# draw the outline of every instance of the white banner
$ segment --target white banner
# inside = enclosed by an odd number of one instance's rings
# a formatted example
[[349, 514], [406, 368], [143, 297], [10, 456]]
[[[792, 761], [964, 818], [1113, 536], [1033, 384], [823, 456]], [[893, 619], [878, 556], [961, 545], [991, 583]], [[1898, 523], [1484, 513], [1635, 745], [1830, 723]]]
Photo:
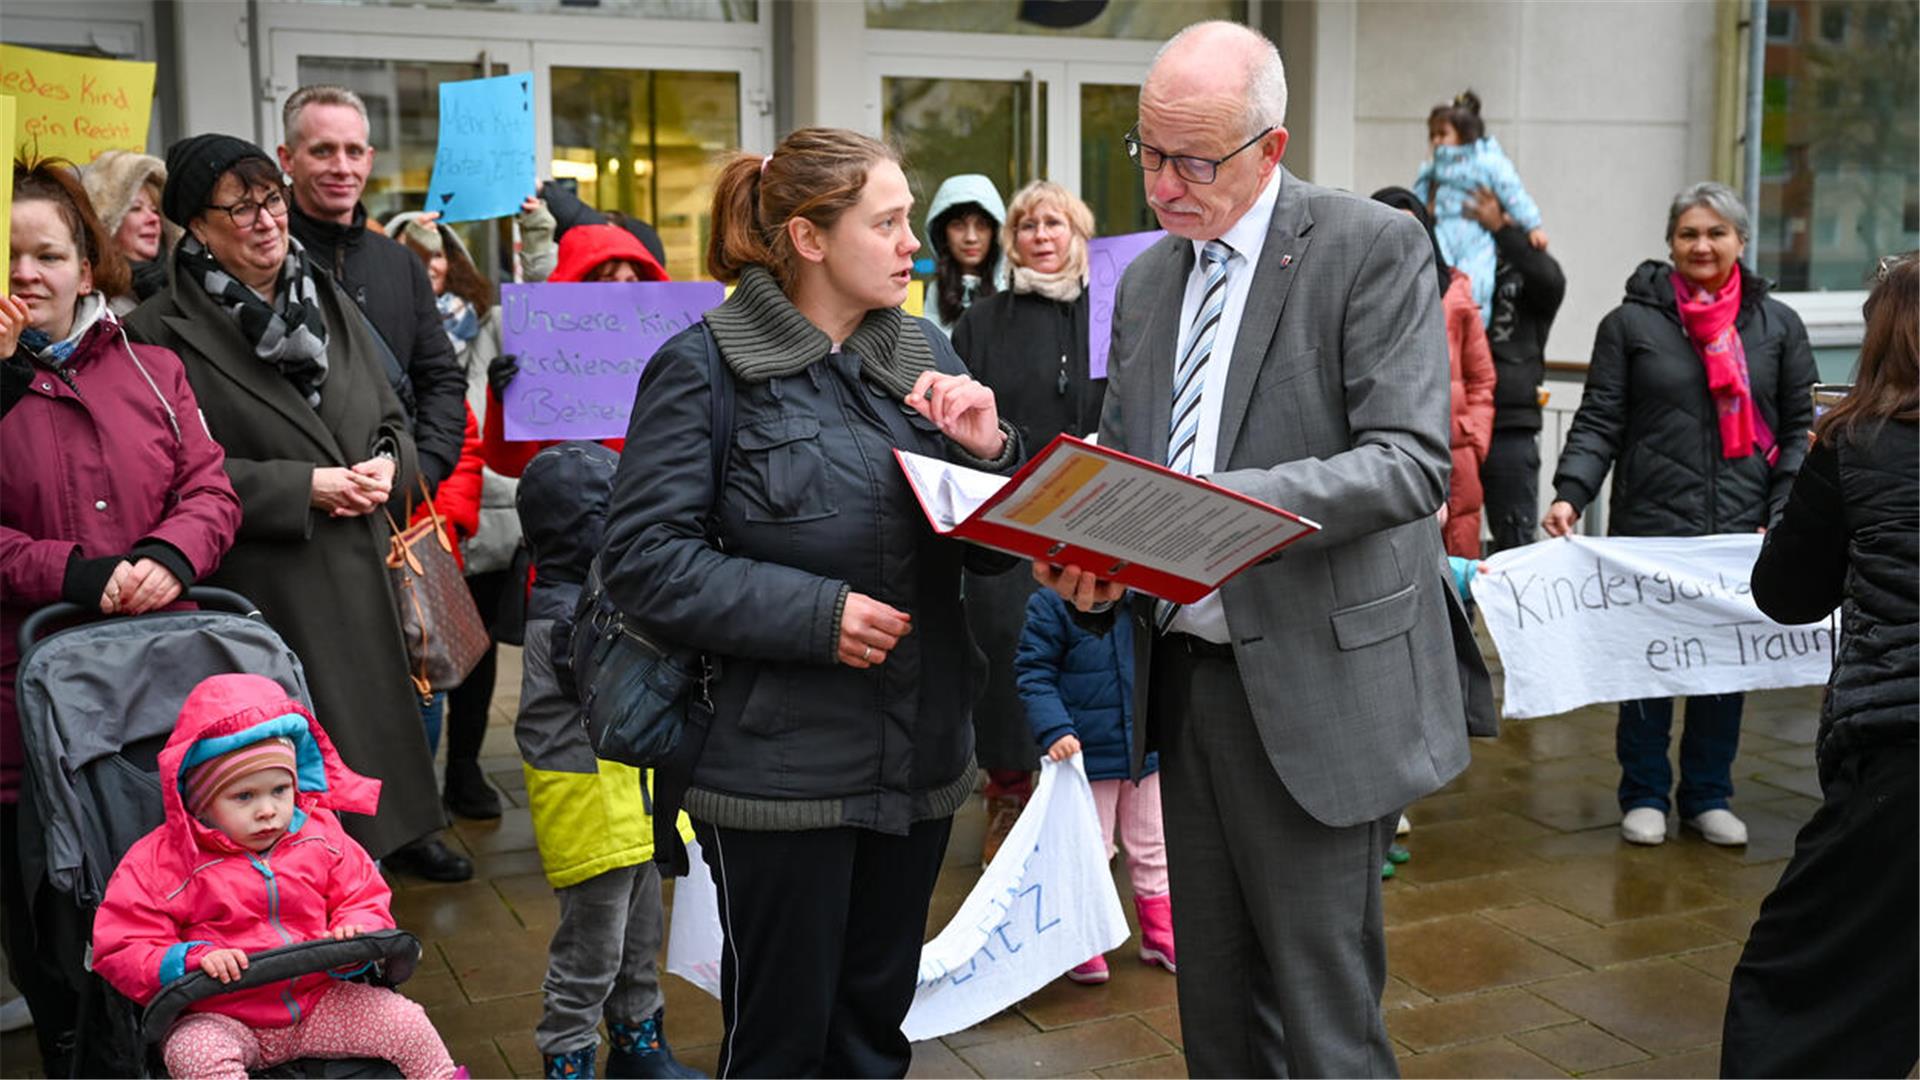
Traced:
[[[1125, 943], [1130, 932], [1111, 877], [1090, 788], [1080, 755], [1063, 765], [1043, 760], [1040, 781], [1029, 803], [990, 866], [948, 926], [922, 948], [915, 1001], [901, 1029], [913, 1041], [934, 1038], [967, 1028], [1022, 1000], [1074, 966]], [[689, 845], [695, 873], [676, 882], [666, 968], [718, 997], [722, 938], [713, 886], [696, 849]]]
[[1512, 719], [1555, 715], [1592, 703], [1825, 684], [1830, 672], [1838, 629], [1837, 613], [1817, 624], [1783, 627], [1760, 613], [1750, 594], [1750, 573], [1763, 538], [1757, 533], [1688, 538], [1566, 538], [1545, 541], [1493, 555], [1471, 587], [1496, 644], [1505, 680], [1503, 715]]

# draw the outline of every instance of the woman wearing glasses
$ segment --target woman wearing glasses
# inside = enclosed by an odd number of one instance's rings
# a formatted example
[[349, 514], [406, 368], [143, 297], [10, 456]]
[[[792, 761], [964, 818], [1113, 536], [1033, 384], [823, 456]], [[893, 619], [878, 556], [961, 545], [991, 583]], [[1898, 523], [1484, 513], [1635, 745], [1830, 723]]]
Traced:
[[227, 135], [200, 135], [169, 148], [162, 211], [186, 232], [172, 259], [169, 285], [128, 318], [134, 337], [178, 353], [200, 406], [200, 417], [181, 416], [182, 424], [201, 424], [221, 446], [242, 513], [236, 544], [207, 582], [247, 596], [302, 659], [316, 711], [349, 767], [384, 782], [379, 811], [373, 818], [348, 815], [347, 829], [378, 859], [444, 823], [383, 564], [388, 546], [387, 504], [404, 519], [407, 492], [418, 490], [414, 447], [405, 415], [385, 376], [385, 347], [349, 296], [312, 265], [287, 228], [288, 204], [278, 165], [255, 145]]
[[[1089, 371], [1088, 242], [1094, 231], [1093, 214], [1083, 201], [1055, 182], [1034, 181], [1016, 193], [1007, 214], [1002, 243], [1012, 266], [1009, 289], [978, 300], [961, 316], [952, 333], [954, 347], [978, 380], [994, 390], [1003, 417], [1018, 429], [1029, 453], [1037, 453], [1062, 432], [1082, 437], [1097, 430], [1106, 383]], [[1034, 742], [1016, 686], [1013, 663], [1034, 581], [1029, 575], [967, 576], [968, 614], [972, 629], [991, 666], [985, 695], [974, 710], [977, 759], [987, 774], [987, 826], [982, 853], [983, 864], [991, 861], [1031, 793], [1031, 774], [1042, 751]]]

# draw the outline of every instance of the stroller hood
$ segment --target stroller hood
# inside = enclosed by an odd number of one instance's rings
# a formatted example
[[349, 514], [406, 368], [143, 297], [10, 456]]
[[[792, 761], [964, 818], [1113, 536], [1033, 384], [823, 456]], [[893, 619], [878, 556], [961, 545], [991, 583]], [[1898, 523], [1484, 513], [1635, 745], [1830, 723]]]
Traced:
[[372, 815], [378, 804], [381, 782], [352, 771], [341, 761], [326, 733], [307, 708], [272, 679], [254, 674], [223, 674], [206, 678], [192, 690], [182, 707], [176, 727], [157, 760], [170, 844], [179, 845], [177, 852], [190, 865], [197, 849], [228, 850], [235, 847], [223, 834], [198, 822], [187, 812], [180, 782], [185, 770], [216, 755], [274, 736], [288, 737], [295, 747], [297, 766], [295, 811], [290, 833], [298, 833], [314, 807]]

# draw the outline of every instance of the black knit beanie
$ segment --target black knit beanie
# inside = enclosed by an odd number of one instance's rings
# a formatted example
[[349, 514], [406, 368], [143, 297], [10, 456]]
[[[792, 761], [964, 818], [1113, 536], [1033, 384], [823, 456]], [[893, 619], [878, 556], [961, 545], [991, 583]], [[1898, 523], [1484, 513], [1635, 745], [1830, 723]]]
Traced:
[[255, 144], [233, 136], [221, 134], [203, 134], [179, 140], [169, 147], [166, 157], [167, 179], [162, 194], [162, 211], [169, 220], [184, 228], [191, 219], [203, 210], [221, 176], [240, 162], [250, 158], [258, 158], [277, 168], [277, 163]]

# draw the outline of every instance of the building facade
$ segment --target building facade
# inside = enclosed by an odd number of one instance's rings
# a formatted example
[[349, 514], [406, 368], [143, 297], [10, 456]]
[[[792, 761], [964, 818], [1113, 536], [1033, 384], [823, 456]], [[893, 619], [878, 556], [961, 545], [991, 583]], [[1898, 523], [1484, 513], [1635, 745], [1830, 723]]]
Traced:
[[[1105, 234], [1152, 227], [1139, 182], [1122, 150], [1140, 80], [1161, 40], [1191, 20], [1243, 19], [1276, 39], [1290, 70], [1288, 167], [1311, 181], [1361, 191], [1410, 182], [1424, 155], [1427, 109], [1471, 86], [1538, 203], [1571, 287], [1549, 347], [1553, 360], [1583, 363], [1596, 326], [1641, 258], [1660, 257], [1670, 195], [1699, 178], [1739, 182], [1749, 0], [840, 0], [9, 0], [0, 38], [37, 47], [159, 62], [152, 150], [188, 132], [225, 131], [277, 144], [282, 104], [302, 83], [342, 82], [368, 100], [377, 155], [368, 203], [377, 217], [420, 205], [437, 143], [438, 83], [512, 71], [532, 72], [541, 174], [572, 183], [589, 203], [651, 220], [661, 232], [675, 276], [701, 277], [713, 157], [727, 148], [769, 151], [781, 132], [810, 123], [858, 128], [900, 143], [921, 202], [951, 172], [986, 172], [1006, 191], [1042, 175], [1083, 193]], [[1774, 0], [1765, 21], [1767, 104], [1756, 249], [1762, 272], [1799, 291], [1826, 347], [1826, 375], [1842, 379], [1858, 334], [1857, 301], [1876, 254], [1916, 246], [1915, 0]], [[509, 242], [503, 227], [468, 229], [481, 250], [496, 254]], [[1836, 133], [1836, 117], [1871, 119]]]

